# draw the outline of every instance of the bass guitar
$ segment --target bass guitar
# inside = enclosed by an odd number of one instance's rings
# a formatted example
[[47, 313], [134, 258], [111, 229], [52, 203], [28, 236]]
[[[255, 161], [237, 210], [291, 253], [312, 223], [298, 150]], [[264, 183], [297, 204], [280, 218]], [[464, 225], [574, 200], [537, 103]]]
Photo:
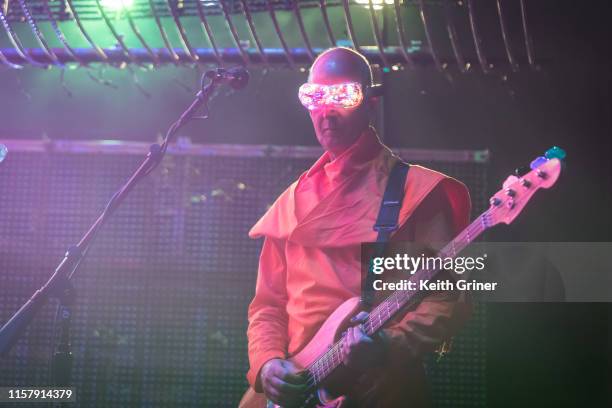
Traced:
[[[308, 344], [298, 353], [288, 358], [297, 366], [303, 369], [308, 379], [309, 389], [299, 408], [323, 407], [340, 407], [344, 401], [341, 384], [351, 384], [350, 378], [343, 378], [346, 374], [346, 370], [342, 370], [343, 362], [342, 348], [343, 342], [342, 334], [351, 324], [350, 319], [361, 311], [359, 297], [347, 299], [328, 317]], [[504, 184], [503, 188], [490, 198], [490, 207], [479, 216], [450, 242], [438, 252], [437, 256], [441, 258], [455, 257], [466, 247], [486, 230], [500, 223], [508, 224], [512, 223], [539, 189], [548, 188], [555, 184], [560, 174], [565, 151], [554, 147], [546, 151], [546, 156], [541, 156], [531, 163], [532, 171], [519, 177], [510, 176]], [[400, 311], [419, 302], [424, 294], [419, 290], [397, 290], [371, 310], [367, 319], [362, 324], [365, 332], [370, 336], [375, 334]], [[249, 388], [240, 402], [240, 408], [281, 408], [266, 399], [265, 395]], [[433, 279], [438, 274], [437, 270], [419, 270], [412, 275], [410, 280], [416, 282]]]

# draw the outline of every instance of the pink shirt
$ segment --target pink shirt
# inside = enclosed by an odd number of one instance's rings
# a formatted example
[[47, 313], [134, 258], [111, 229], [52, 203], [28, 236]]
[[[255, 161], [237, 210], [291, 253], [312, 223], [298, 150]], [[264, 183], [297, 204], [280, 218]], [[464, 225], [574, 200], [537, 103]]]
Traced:
[[[333, 160], [325, 153], [283, 193], [249, 233], [252, 238], [264, 236], [265, 240], [261, 254], [255, 296], [249, 307], [248, 347], [250, 367], [247, 377], [251, 385], [255, 385], [258, 372], [264, 363], [273, 358], [282, 358], [295, 353], [305, 346], [328, 316], [342, 303], [352, 297], [360, 295], [360, 243], [374, 241], [377, 235], [373, 228], [389, 173], [397, 158], [379, 140], [373, 129], [367, 129], [350, 148]], [[440, 173], [418, 166], [411, 166], [405, 185], [406, 196], [400, 214], [400, 225], [405, 225], [416, 208], [437, 186], [441, 186], [447, 199], [456, 231], [467, 225], [470, 207], [469, 195], [463, 184]]]

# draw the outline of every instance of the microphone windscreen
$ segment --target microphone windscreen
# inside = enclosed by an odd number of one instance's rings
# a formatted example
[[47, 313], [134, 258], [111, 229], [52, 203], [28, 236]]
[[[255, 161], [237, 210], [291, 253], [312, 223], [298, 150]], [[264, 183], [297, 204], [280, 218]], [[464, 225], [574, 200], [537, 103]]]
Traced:
[[249, 77], [250, 77], [248, 72], [245, 68], [241, 67], [237, 67], [230, 70], [234, 77], [229, 83], [232, 88], [237, 90], [246, 87], [249, 81]]

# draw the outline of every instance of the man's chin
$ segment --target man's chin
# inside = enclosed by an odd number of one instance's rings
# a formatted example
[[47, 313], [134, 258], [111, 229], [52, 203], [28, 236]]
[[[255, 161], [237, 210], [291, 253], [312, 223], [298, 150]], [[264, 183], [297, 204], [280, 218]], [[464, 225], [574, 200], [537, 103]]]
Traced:
[[343, 138], [343, 134], [340, 130], [336, 129], [324, 129], [321, 133], [322, 139], [327, 143], [325, 144], [333, 145], [337, 145]]
[[325, 150], [335, 150], [341, 143], [334, 137], [330, 137], [326, 134], [325, 136], [320, 139], [320, 143]]

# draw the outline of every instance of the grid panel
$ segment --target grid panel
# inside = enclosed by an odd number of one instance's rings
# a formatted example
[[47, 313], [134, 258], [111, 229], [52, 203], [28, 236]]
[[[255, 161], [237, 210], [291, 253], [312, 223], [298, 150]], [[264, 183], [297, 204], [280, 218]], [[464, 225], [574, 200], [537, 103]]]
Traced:
[[[169, 156], [153, 175], [138, 185], [99, 236], [75, 281], [78, 296], [73, 323], [74, 385], [79, 393], [79, 406], [235, 406], [246, 386], [246, 311], [254, 289], [260, 242], [249, 240], [245, 233], [284, 188], [312, 163], [312, 159], [282, 158]], [[5, 321], [48, 276], [67, 248], [78, 240], [112, 194], [140, 162], [138, 156], [53, 153], [15, 153], [0, 172], [0, 250], [0, 321]], [[429, 364], [437, 406], [484, 406], [484, 311], [479, 311], [464, 334], [456, 339], [454, 352], [441, 362]], [[0, 361], [0, 385], [45, 385], [51, 348], [52, 318], [56, 309], [50, 303], [7, 358]], [[475, 213], [483, 209], [485, 202], [486, 165], [473, 163], [421, 163], [462, 179], [471, 189]]]

